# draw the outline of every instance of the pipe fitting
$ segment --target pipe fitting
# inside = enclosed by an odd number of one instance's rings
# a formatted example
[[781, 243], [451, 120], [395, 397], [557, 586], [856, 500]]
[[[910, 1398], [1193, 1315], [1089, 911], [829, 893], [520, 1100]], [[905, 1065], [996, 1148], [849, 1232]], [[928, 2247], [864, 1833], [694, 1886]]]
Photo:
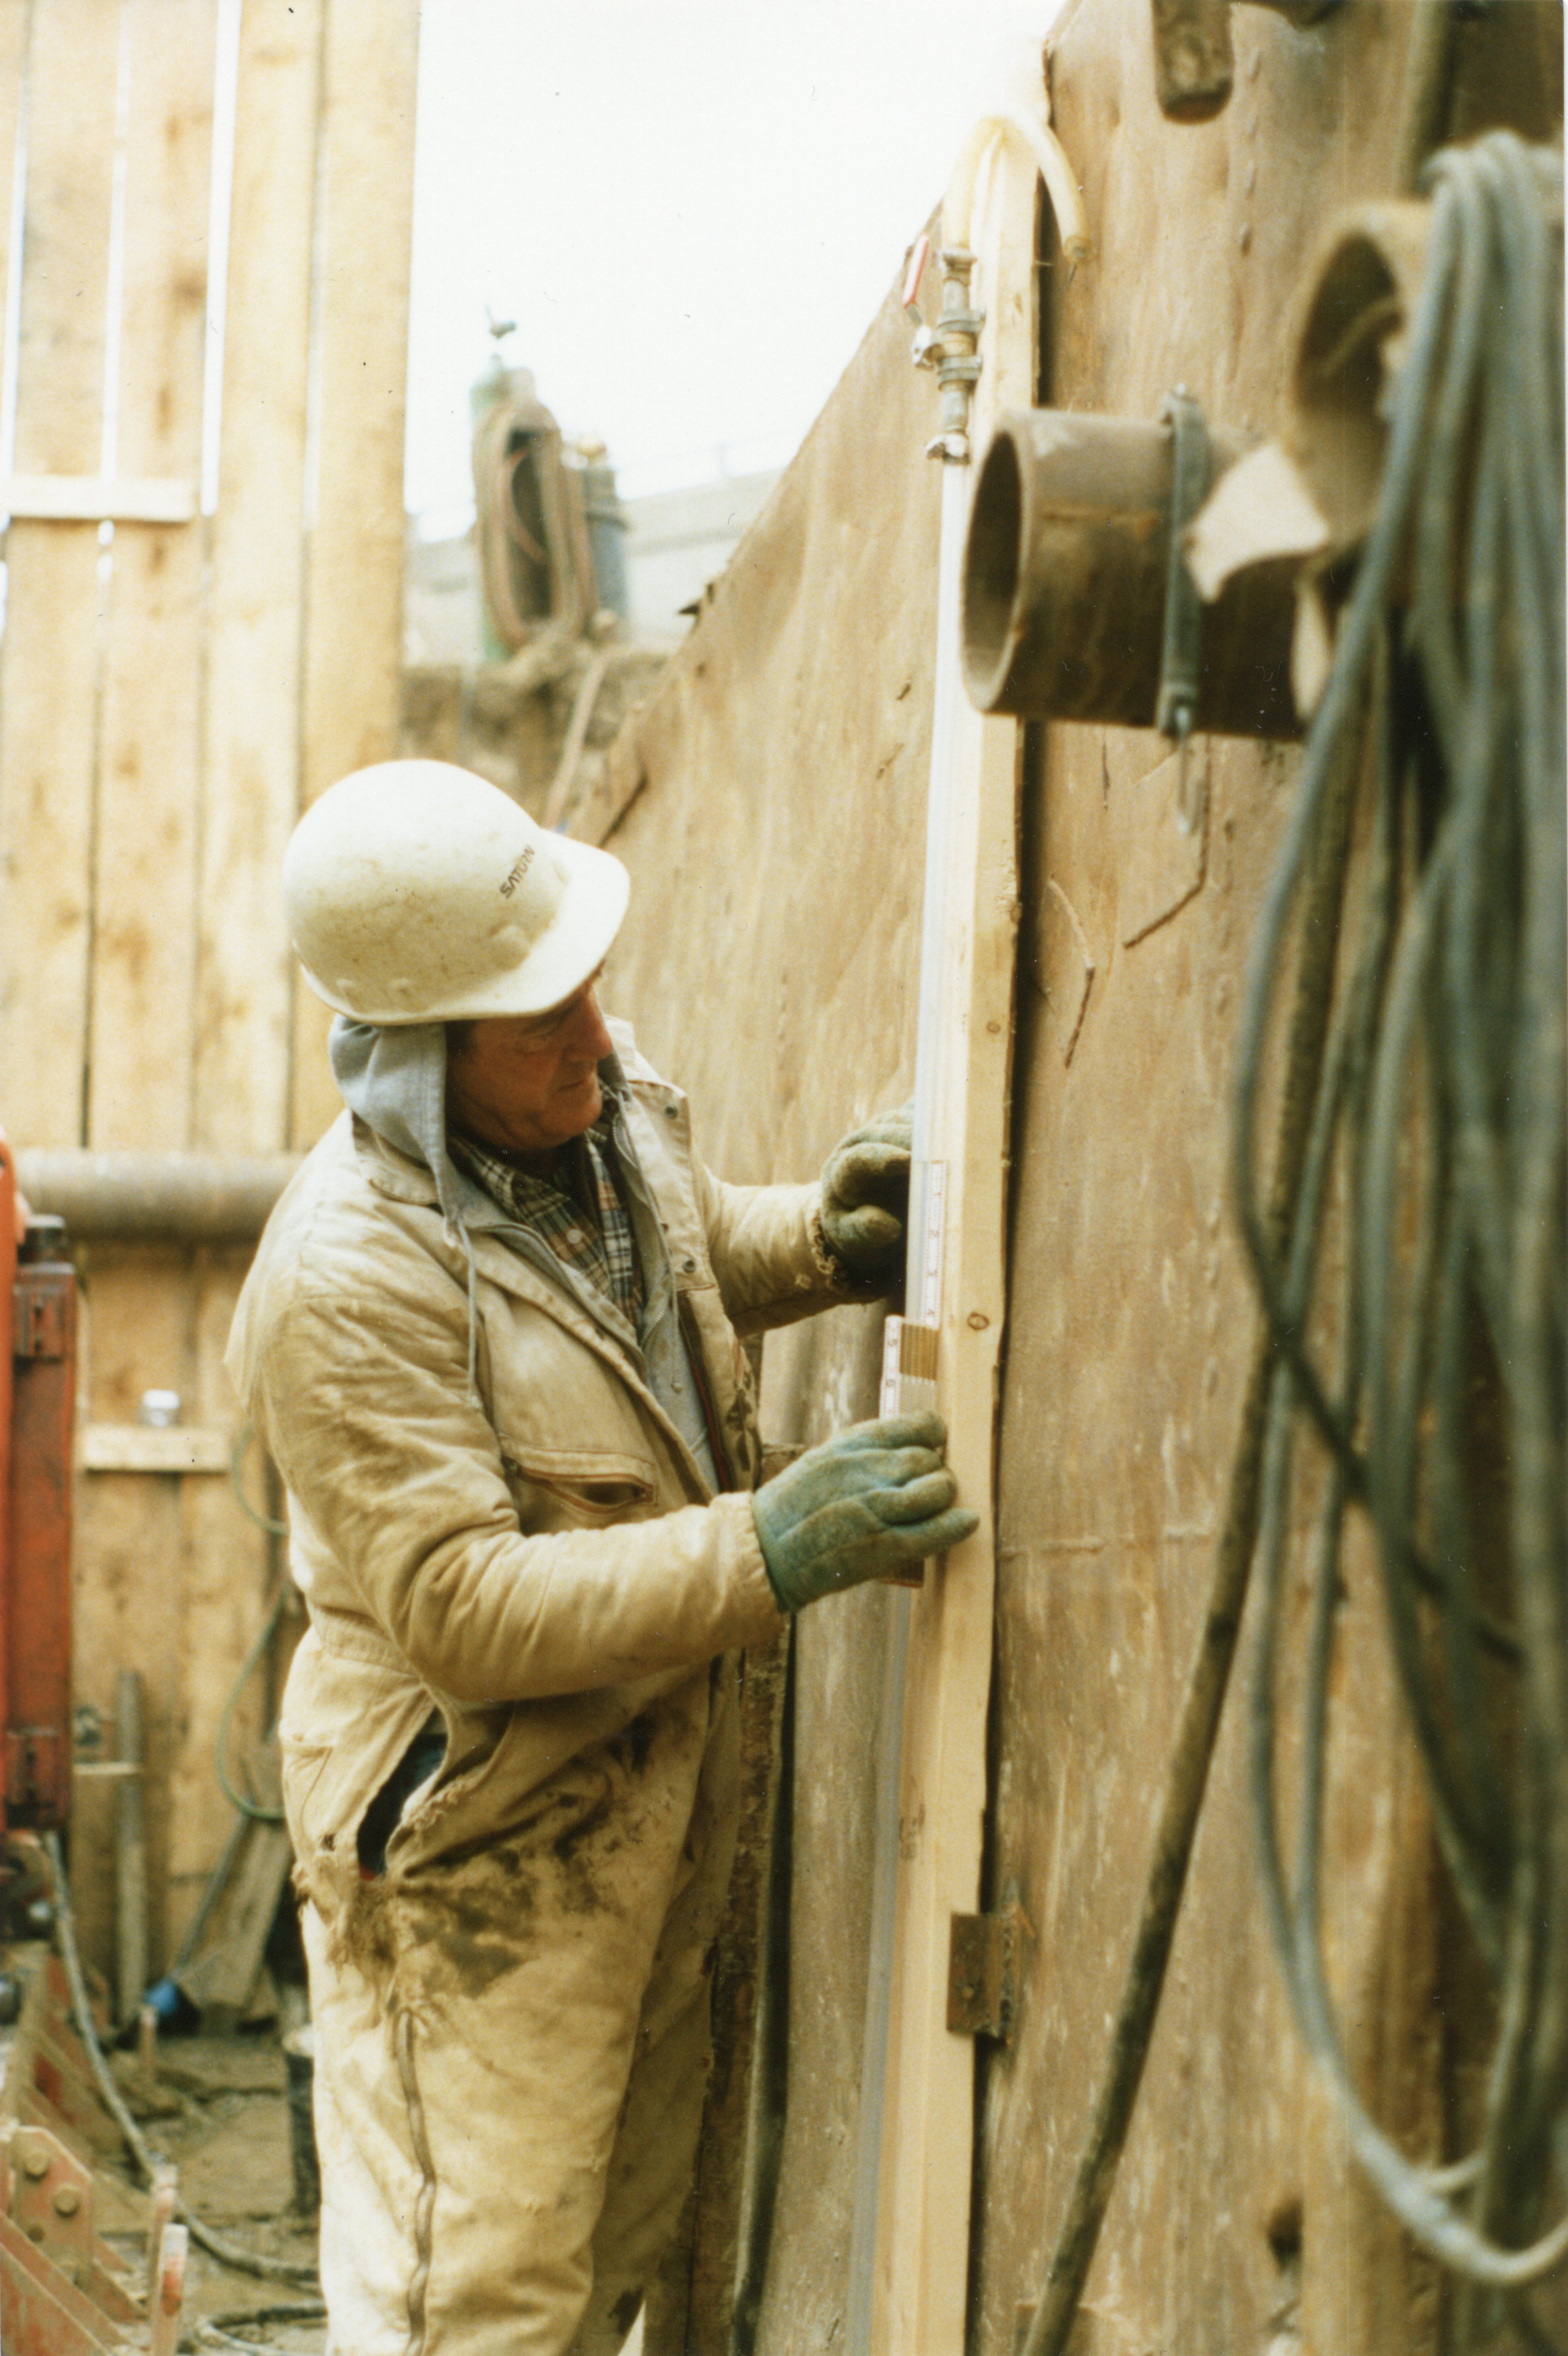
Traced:
[[[1233, 79], [1233, 55], [1230, 14], [1232, 0], [1151, 0], [1157, 96], [1163, 115], [1179, 123], [1207, 123], [1222, 112], [1230, 98]], [[1340, 5], [1340, 0], [1256, 0], [1256, 5], [1269, 5], [1300, 28], [1311, 26]]]
[[[1173, 431], [1168, 423], [1034, 410], [1003, 416], [980, 467], [964, 559], [962, 633], [965, 687], [983, 712], [1146, 728], [1156, 726], [1168, 593], [1174, 465]], [[1192, 729], [1272, 740], [1302, 734], [1289, 688], [1296, 562], [1255, 565], [1236, 575], [1200, 614]], [[1243, 435], [1210, 427], [1213, 480], [1243, 455]]]
[[927, 446], [927, 455], [941, 457], [944, 463], [966, 464], [971, 456], [968, 432], [974, 389], [982, 370], [977, 344], [986, 315], [970, 305], [970, 284], [976, 257], [966, 247], [944, 246], [938, 252], [943, 276], [943, 305], [933, 329], [923, 329], [915, 347], [915, 364], [934, 369], [941, 394], [941, 431]]

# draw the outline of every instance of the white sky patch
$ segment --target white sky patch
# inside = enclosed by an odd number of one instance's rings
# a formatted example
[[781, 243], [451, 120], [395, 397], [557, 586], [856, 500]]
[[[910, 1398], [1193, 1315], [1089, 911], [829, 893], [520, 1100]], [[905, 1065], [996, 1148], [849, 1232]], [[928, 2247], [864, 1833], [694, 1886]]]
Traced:
[[1042, 41], [1057, 0], [423, 0], [415, 206], [407, 494], [429, 537], [462, 529], [471, 509], [469, 391], [489, 364], [488, 315], [518, 322], [506, 358], [535, 370], [539, 392], [568, 434], [602, 436], [630, 492], [783, 465], [811, 424], [897, 275], [905, 248], [939, 201], [963, 135], [997, 83], [999, 54], [1028, 34]]

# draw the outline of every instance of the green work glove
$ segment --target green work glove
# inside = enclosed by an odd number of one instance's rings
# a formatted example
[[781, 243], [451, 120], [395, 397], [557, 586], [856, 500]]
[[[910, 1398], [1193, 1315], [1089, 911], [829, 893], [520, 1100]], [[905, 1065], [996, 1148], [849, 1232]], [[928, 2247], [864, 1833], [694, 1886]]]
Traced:
[[805, 1453], [752, 1496], [752, 1506], [769, 1579], [783, 1609], [793, 1612], [823, 1595], [897, 1572], [955, 1545], [978, 1526], [975, 1514], [955, 1506], [956, 1483], [942, 1460], [947, 1433], [940, 1416], [929, 1413], [859, 1423]]
[[912, 1103], [846, 1135], [830, 1153], [821, 1176], [821, 1219], [824, 1237], [831, 1251], [852, 1277], [866, 1283], [894, 1280], [902, 1270], [910, 1183]]

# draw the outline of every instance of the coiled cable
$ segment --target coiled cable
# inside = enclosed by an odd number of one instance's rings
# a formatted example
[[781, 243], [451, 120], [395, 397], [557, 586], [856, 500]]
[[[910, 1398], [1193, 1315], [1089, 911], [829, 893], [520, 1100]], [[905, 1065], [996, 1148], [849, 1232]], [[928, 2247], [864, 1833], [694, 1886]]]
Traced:
[[[1433, 159], [1430, 241], [1421, 299], [1392, 390], [1391, 436], [1379, 504], [1304, 759], [1292, 823], [1262, 916], [1243, 1014], [1235, 1138], [1237, 1205], [1276, 1355], [1263, 1482], [1259, 1651], [1252, 1699], [1251, 1758], [1266, 1905], [1298, 2024], [1362, 2169], [1416, 2242], [1460, 2276], [1509, 2299], [1528, 2345], [1549, 2344], [1517, 2293], [1568, 2259], [1563, 2161], [1568, 2094], [1568, 1512], [1565, 1508], [1565, 1158], [1564, 619], [1561, 157], [1499, 133]], [[1332, 1674], [1348, 1547], [1370, 1530], [1405, 1710], [1424, 1767], [1440, 1849], [1495, 1993], [1499, 2019], [1476, 2151], [1443, 2169], [1417, 2166], [1374, 2121], [1358, 2094], [1328, 1991], [1320, 1929]], [[1287, 1237], [1269, 1233], [1257, 1141], [1281, 994], [1302, 948], [1301, 898], [1347, 753], [1361, 742], [1356, 853], [1344, 862], [1332, 1014], [1300, 1196]], [[1311, 1512], [1293, 1864], [1280, 1837], [1277, 1777], [1300, 1516]], [[1468, 2299], [1461, 2329], [1489, 2328], [1491, 2302]]]

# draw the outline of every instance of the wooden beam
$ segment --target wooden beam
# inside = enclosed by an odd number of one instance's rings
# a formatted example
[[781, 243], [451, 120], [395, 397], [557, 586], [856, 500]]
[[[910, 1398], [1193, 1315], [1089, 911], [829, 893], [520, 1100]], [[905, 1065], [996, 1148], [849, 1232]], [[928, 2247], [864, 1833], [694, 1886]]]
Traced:
[[[912, 1608], [904, 1713], [899, 1873], [871, 2344], [878, 2356], [961, 2356], [965, 2344], [974, 2123], [974, 2043], [945, 2026], [951, 1917], [977, 1910], [986, 1794], [986, 1721], [991, 1674], [994, 1557], [993, 1483], [997, 1365], [1005, 1314], [1005, 1181], [1017, 892], [1016, 851], [1019, 731], [1015, 722], [984, 720], [961, 700], [953, 723], [954, 766], [944, 865], [947, 886], [940, 1001], [934, 1054], [933, 1157], [944, 1169], [938, 1394], [963, 1500], [981, 1515], [978, 1532], [931, 1570]], [[970, 441], [982, 454], [997, 411], [1031, 402], [1035, 370], [1034, 266], [1037, 171], [1009, 143], [1001, 152], [976, 240], [976, 298], [987, 313]]]
[[[4, 904], [0, 910], [0, 1095], [14, 1133], [34, 1145], [82, 1143], [91, 932], [91, 858], [100, 671], [98, 531], [94, 523], [16, 522], [6, 535], [7, 614], [0, 670], [0, 845], [4, 846]], [[89, 474], [101, 466], [105, 336], [116, 114], [119, 15], [95, 0], [34, 0], [27, 65], [28, 142], [20, 308], [16, 466], [24, 474]], [[15, 18], [5, 18], [0, 71], [15, 70]], [[14, 120], [14, 82], [3, 112]]]
[[[88, 1092], [88, 1143], [96, 1150], [141, 1147], [151, 1138], [176, 1150], [188, 1142], [195, 1023], [197, 851], [200, 815], [201, 537], [179, 521], [121, 521], [115, 534], [106, 636], [99, 809], [95, 850], [91, 1073]], [[178, 477], [193, 486], [200, 467], [217, 0], [124, 0], [127, 74], [124, 264], [117, 454], [135, 477]]]
[[[403, 471], [419, 0], [331, 0], [326, 19], [315, 431], [304, 691], [303, 803], [354, 767], [390, 756], [397, 745], [404, 530]], [[303, 985], [297, 985], [290, 1142], [308, 1148], [342, 1108], [324, 1055], [328, 1012]]]
[[[214, 1776], [217, 1730], [229, 1693], [269, 1607], [275, 1583], [285, 1576], [282, 1544], [250, 1517], [228, 1478], [194, 1478], [178, 1483], [178, 1515], [183, 1560], [183, 1605], [178, 1637], [186, 1714], [181, 1742], [170, 1766], [169, 1849], [171, 1921], [183, 1916], [187, 1893], [199, 1893], [230, 1829], [232, 1815]], [[227, 1473], [239, 1417], [222, 1358], [236, 1303], [251, 1257], [245, 1248], [194, 1255], [190, 1306], [193, 1382], [187, 1409], [192, 1432], [229, 1435], [223, 1471]], [[288, 1653], [281, 1633], [254, 1667], [236, 1707], [229, 1754], [238, 1768], [254, 1760], [254, 1746], [275, 1719]], [[252, 1514], [269, 1514], [264, 1453], [251, 1448], [241, 1464], [241, 1493]]]
[[227, 1429], [182, 1426], [155, 1427], [134, 1424], [91, 1423], [81, 1428], [78, 1443], [78, 1461], [82, 1471], [141, 1472], [161, 1475], [228, 1472], [234, 1438]]
[[[187, 1483], [103, 1469], [80, 1475], [76, 1483], [73, 1687], [77, 1702], [112, 1716], [119, 1674], [133, 1666], [142, 1677], [151, 1966], [161, 1972], [169, 1949], [170, 1780], [175, 1762], [191, 1749], [192, 1684], [181, 1663], [190, 1574], [183, 1543], [180, 1492]], [[87, 1425], [133, 1426], [143, 1392], [153, 1385], [178, 1391], [193, 1421], [208, 1421], [197, 1401], [189, 1299], [189, 1256], [172, 1248], [133, 1248], [94, 1246], [80, 1405]], [[72, 1888], [85, 1951], [96, 1959], [112, 1957], [114, 1801], [111, 1791], [79, 1780], [72, 1825]], [[216, 1655], [194, 1684], [197, 1696], [224, 1680], [224, 1658]]]
[[214, 519], [205, 722], [208, 784], [198, 890], [198, 996], [191, 1141], [199, 1149], [242, 1153], [275, 1151], [286, 1141], [292, 962], [277, 912], [278, 870], [298, 809], [300, 662], [304, 587], [305, 453], [313, 246], [324, 0], [296, 0], [291, 8], [247, 6], [241, 18], [227, 305], [218, 510]]
[[0, 508], [12, 520], [133, 522], [175, 525], [194, 522], [199, 509], [199, 486], [194, 475], [187, 478], [49, 475], [16, 476], [0, 488]]

